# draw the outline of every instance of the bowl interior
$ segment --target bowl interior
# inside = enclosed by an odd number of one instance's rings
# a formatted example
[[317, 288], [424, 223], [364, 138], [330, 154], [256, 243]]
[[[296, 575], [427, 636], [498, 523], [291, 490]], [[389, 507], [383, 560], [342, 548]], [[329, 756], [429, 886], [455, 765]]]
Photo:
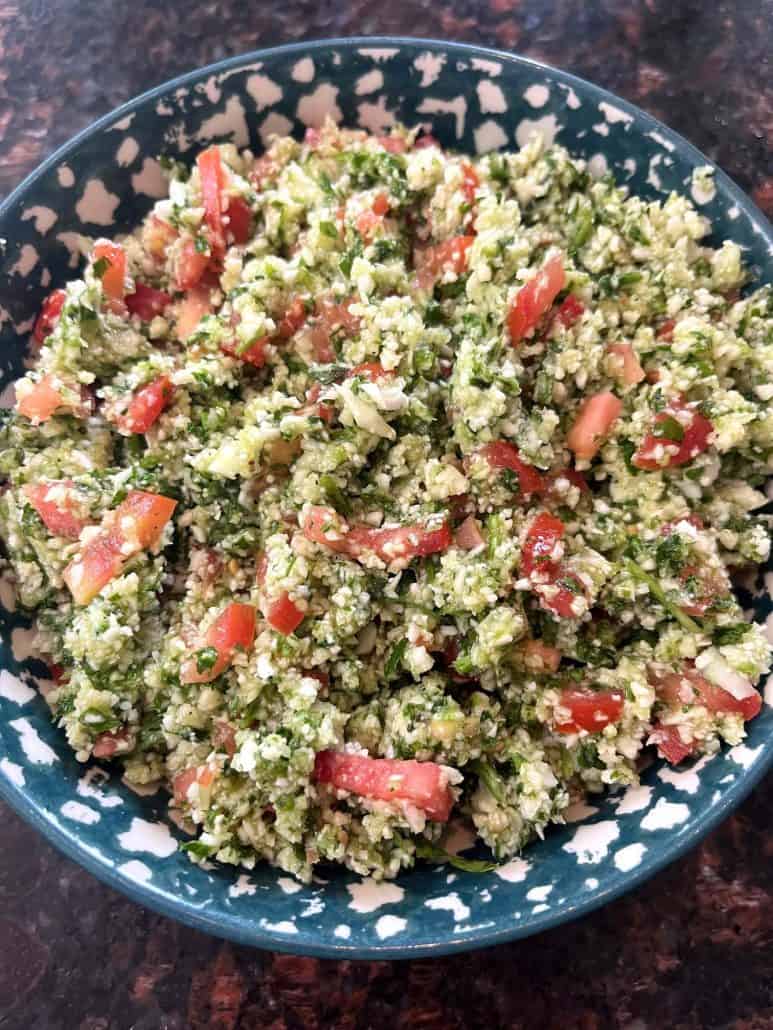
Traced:
[[[69, 855], [135, 899], [210, 932], [265, 947], [322, 955], [394, 957], [467, 948], [536, 932], [591, 909], [636, 884], [688, 848], [733, 808], [767, 768], [773, 754], [773, 712], [766, 703], [743, 744], [677, 773], [657, 763], [644, 774], [642, 786], [596, 800], [574, 813], [577, 818], [493, 873], [475, 875], [426, 866], [385, 885], [334, 871], [306, 887], [267, 866], [251, 871], [193, 866], [176, 848], [183, 836], [167, 817], [164, 794], [139, 797], [95, 764], [81, 767], [52, 723], [34, 682], [46, 670], [30, 654], [29, 622], [13, 610], [6, 583], [0, 585], [0, 735], [0, 793]], [[23, 372], [27, 337], [43, 296], [76, 272], [79, 262], [78, 235], [107, 235], [132, 228], [164, 189], [157, 154], [191, 159], [207, 143], [228, 141], [260, 151], [271, 133], [298, 135], [330, 114], [340, 122], [382, 134], [396, 121], [423, 125], [449, 147], [472, 153], [521, 144], [536, 130], [589, 160], [593, 174], [612, 173], [635, 192], [654, 198], [672, 189], [690, 192], [693, 169], [708, 162], [689, 144], [629, 104], [571, 76], [510, 56], [467, 46], [412, 40], [347, 40], [284, 47], [239, 58], [188, 75], [142, 97], [97, 123], [48, 160], [0, 207], [0, 235], [8, 241], [0, 275], [0, 388], [7, 403], [9, 384]], [[720, 171], [713, 194], [692, 195], [714, 225], [716, 238], [736, 239], [758, 279], [773, 279], [773, 234], [765, 219]], [[744, 594], [744, 604], [763, 622], [772, 610], [762, 578]]]

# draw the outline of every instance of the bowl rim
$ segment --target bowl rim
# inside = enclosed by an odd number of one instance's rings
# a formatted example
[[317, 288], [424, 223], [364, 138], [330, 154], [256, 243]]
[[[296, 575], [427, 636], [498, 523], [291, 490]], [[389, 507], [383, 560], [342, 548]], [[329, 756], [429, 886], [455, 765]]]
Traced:
[[[334, 959], [391, 960], [438, 956], [490, 947], [537, 934], [575, 920], [623, 896], [690, 851], [717, 826], [747, 797], [773, 764], [773, 736], [762, 744], [763, 752], [750, 768], [743, 769], [715, 806], [689, 830], [664, 843], [657, 855], [645, 857], [622, 883], [607, 889], [596, 890], [585, 900], [533, 918], [525, 925], [512, 924], [478, 931], [460, 939], [448, 938], [420, 944], [359, 945], [320, 938], [318, 942], [296, 941], [261, 927], [257, 921], [235, 916], [225, 919], [189, 905], [183, 896], [165, 894], [144, 883], [131, 880], [81, 846], [76, 834], [47, 820], [36, 803], [28, 798], [24, 789], [0, 777], [0, 797], [51, 844], [106, 885], [139, 904], [197, 930], [244, 945], [295, 954]], [[582, 77], [526, 56], [476, 44], [425, 37], [379, 35], [323, 38], [256, 49], [187, 71], [139, 94], [87, 125], [37, 166], [0, 202], [0, 219], [11, 213], [32, 186], [79, 148], [83, 142], [167, 93], [196, 83], [204, 77], [238, 69], [252, 63], [297, 54], [307, 56], [321, 50], [368, 48], [420, 47], [468, 57], [473, 56], [526, 67], [609, 101], [667, 140], [691, 161], [712, 167], [717, 184], [750, 219], [773, 252], [773, 227], [751, 198], [711, 159], [669, 126], [631, 102]]]

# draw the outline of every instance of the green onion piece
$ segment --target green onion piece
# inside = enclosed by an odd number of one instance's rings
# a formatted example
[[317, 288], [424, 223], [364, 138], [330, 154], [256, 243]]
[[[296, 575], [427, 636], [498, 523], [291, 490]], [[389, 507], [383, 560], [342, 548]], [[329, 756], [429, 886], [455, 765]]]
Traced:
[[452, 855], [437, 845], [425, 840], [419, 840], [416, 845], [416, 855], [420, 858], [430, 861], [447, 864], [461, 871], [471, 873], [482, 873], [489, 872], [497, 868], [497, 863], [485, 860], [469, 859], [456, 855]]

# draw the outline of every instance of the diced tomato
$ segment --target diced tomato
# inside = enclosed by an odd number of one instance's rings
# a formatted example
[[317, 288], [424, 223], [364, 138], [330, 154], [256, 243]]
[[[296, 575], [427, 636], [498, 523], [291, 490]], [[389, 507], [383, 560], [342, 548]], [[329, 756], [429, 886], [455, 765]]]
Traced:
[[480, 185], [480, 180], [478, 175], [474, 168], [467, 162], [462, 162], [461, 166], [462, 176], [462, 193], [464, 194], [466, 203], [472, 207], [476, 199], [476, 192]]
[[564, 300], [558, 308], [553, 319], [566, 328], [569, 328], [577, 322], [585, 311], [585, 305], [574, 294], [569, 294]]
[[177, 310], [177, 318], [176, 333], [179, 340], [184, 341], [194, 332], [202, 318], [212, 312], [211, 292], [208, 286], [195, 286], [188, 291], [179, 303]]
[[45, 375], [26, 393], [17, 402], [16, 408], [19, 414], [23, 415], [35, 424], [43, 422], [53, 416], [55, 412], [66, 406], [60, 392], [53, 386], [51, 376]]
[[249, 174], [249, 181], [257, 190], [263, 190], [267, 182], [276, 178], [281, 168], [274, 159], [264, 154], [255, 160], [252, 169]]
[[214, 721], [212, 737], [214, 746], [216, 750], [222, 749], [228, 754], [229, 758], [233, 757], [237, 750], [236, 745], [235, 731], [233, 726], [225, 720], [219, 719]]
[[284, 340], [292, 338], [295, 334], [304, 324], [307, 318], [307, 313], [304, 301], [300, 298], [295, 298], [285, 312], [277, 327], [277, 336]]
[[568, 720], [554, 723], [557, 732], [567, 734], [585, 730], [589, 732], [598, 732], [608, 725], [618, 722], [622, 715], [624, 703], [622, 694], [618, 691], [604, 692], [597, 692], [587, 689], [564, 689], [560, 695], [559, 707], [569, 709], [570, 715]]
[[454, 803], [454, 797], [441, 766], [431, 761], [423, 762], [372, 758], [361, 755], [324, 751], [316, 755], [314, 777], [317, 782], [330, 784], [336, 788], [361, 796], [387, 801], [404, 800], [423, 810], [432, 821], [447, 822]]
[[389, 209], [389, 200], [387, 194], [379, 193], [375, 197], [370, 209], [363, 211], [356, 220], [356, 229], [366, 242], [370, 241], [375, 233], [383, 224], [383, 220]]
[[57, 684], [69, 681], [66, 668], [62, 665], [57, 663], [49, 663], [48, 669], [50, 678]]
[[567, 436], [567, 445], [581, 460], [589, 460], [593, 458], [601, 445], [608, 436], [612, 427], [622, 412], [622, 402], [611, 392], [602, 392], [586, 399], [579, 410], [574, 423]]
[[678, 726], [656, 723], [646, 743], [656, 745], [659, 756], [665, 759], [672, 765], [677, 765], [695, 751], [696, 742], [685, 743], [683, 739]]
[[526, 495], [542, 492], [544, 485], [543, 478], [535, 468], [522, 460], [516, 447], [507, 441], [500, 440], [484, 445], [478, 452], [489, 464], [494, 469], [509, 469], [517, 475], [521, 494]]
[[661, 535], [666, 536], [678, 530], [680, 523], [686, 522], [699, 530], [703, 530], [705, 525], [700, 515], [690, 512], [678, 518], [665, 523], [661, 528]]
[[676, 324], [675, 319], [669, 319], [664, 321], [658, 330], [657, 334], [657, 338], [669, 342], [673, 342], [673, 334]]
[[144, 434], [156, 421], [165, 408], [170, 404], [173, 394], [173, 386], [168, 376], [161, 376], [138, 390], [133, 396], [125, 413], [117, 419], [117, 425], [125, 432], [129, 433]]
[[182, 242], [177, 259], [176, 278], [176, 284], [181, 291], [189, 291], [198, 285], [209, 265], [209, 255], [198, 250], [194, 239], [187, 234]]
[[104, 239], [96, 240], [92, 253], [92, 264], [106, 260], [107, 266], [101, 277], [101, 281], [104, 293], [109, 298], [113, 300], [122, 300], [125, 292], [126, 256], [124, 249], [121, 245]]
[[297, 414], [301, 415], [317, 417], [330, 424], [335, 417], [335, 407], [330, 401], [320, 402], [319, 398], [322, 391], [320, 384], [315, 383], [307, 393], [306, 398], [306, 404], [297, 410]]
[[460, 548], [466, 550], [474, 550], [483, 545], [485, 541], [480, 529], [480, 525], [475, 517], [470, 514], [454, 532], [453, 536], [455, 544]]
[[33, 337], [36, 343], [41, 344], [52, 332], [58, 322], [66, 297], [66, 292], [62, 289], [56, 289], [49, 294], [44, 301], [33, 330]]
[[73, 497], [73, 480], [66, 479], [49, 483], [26, 484], [22, 490], [27, 500], [37, 512], [48, 530], [55, 535], [74, 540], [78, 539], [83, 528], [90, 522], [79, 514], [79, 506]]
[[562, 254], [556, 253], [545, 261], [542, 267], [517, 293], [507, 316], [507, 322], [511, 343], [516, 345], [536, 326], [540, 319], [551, 306], [556, 296], [564, 287], [566, 281]]
[[390, 377], [394, 376], [394, 372], [386, 369], [378, 362], [366, 362], [352, 367], [346, 374], [346, 378], [358, 377], [373, 382], [385, 377]]
[[266, 349], [270, 342], [269, 336], [263, 336], [252, 342], [246, 349], [242, 349], [241, 341], [236, 339], [221, 344], [221, 350], [230, 356], [259, 369], [265, 366], [267, 358]]
[[226, 213], [228, 220], [227, 233], [237, 245], [244, 245], [250, 238], [252, 225], [252, 212], [246, 200], [240, 196], [230, 196], [228, 200], [228, 205]]
[[206, 669], [199, 670], [197, 654], [183, 663], [180, 674], [181, 681], [185, 683], [200, 683], [211, 682], [224, 672], [231, 664], [234, 653], [237, 648], [247, 651], [251, 648], [255, 638], [256, 622], [254, 606], [235, 602], [228, 605], [219, 615], [209, 629], [199, 650], [213, 648], [217, 653], [214, 664]]
[[556, 648], [536, 639], [529, 639], [519, 647], [519, 651], [523, 658], [525, 665], [533, 671], [555, 673], [559, 667], [562, 657], [560, 651]]
[[552, 579], [557, 575], [560, 561], [563, 555], [563, 549], [561, 545], [565, 530], [564, 524], [558, 517], [542, 511], [532, 522], [523, 545], [521, 561], [521, 570], [525, 576], [530, 577], [535, 574], [545, 574]]
[[283, 591], [276, 599], [267, 602], [264, 608], [265, 617], [270, 626], [278, 632], [284, 635], [288, 635], [294, 632], [304, 619], [305, 613], [290, 598], [287, 592]]
[[120, 751], [127, 751], [130, 740], [128, 728], [124, 728], [119, 730], [111, 732], [103, 732], [96, 737], [92, 751], [93, 756], [97, 758], [110, 758]]
[[149, 322], [155, 317], [161, 315], [172, 302], [172, 298], [167, 292], [156, 289], [143, 283], [137, 282], [133, 293], [126, 296], [125, 301], [127, 309], [131, 314], [136, 315], [144, 322]]
[[142, 491], [131, 491], [119, 506], [104, 517], [101, 530], [90, 539], [64, 570], [63, 577], [77, 604], [84, 605], [97, 595], [104, 586], [120, 573], [125, 562], [132, 556], [155, 545], [178, 502], [164, 496]]
[[434, 246], [418, 248], [414, 251], [414, 264], [416, 271], [416, 283], [420, 289], [431, 289], [439, 277], [449, 272], [458, 277], [466, 271], [468, 258], [467, 251], [476, 238], [471, 235], [460, 235]]
[[635, 385], [645, 379], [645, 374], [631, 343], [619, 343], [608, 346], [609, 352], [615, 356], [617, 368], [613, 373], [614, 377], [621, 380], [626, 385]]
[[177, 230], [170, 224], [154, 214], [150, 217], [143, 230], [143, 241], [147, 250], [157, 262], [161, 262], [165, 259], [167, 251], [178, 235]]
[[394, 136], [379, 136], [377, 138], [380, 145], [388, 152], [394, 154], [400, 154], [405, 152], [407, 148], [406, 142], [403, 138]]
[[[713, 424], [697, 410], [697, 406], [679, 399], [672, 402], [654, 417], [654, 431], [647, 433], [641, 445], [632, 458], [632, 462], [638, 469], [651, 470], [681, 466], [690, 463], [697, 455], [706, 451], [713, 431]], [[675, 434], [675, 425], [680, 428]], [[682, 436], [674, 440], [673, 436]], [[657, 426], [662, 427], [659, 433]]]
[[584, 475], [575, 469], [571, 468], [565, 468], [550, 473], [545, 476], [543, 481], [544, 485], [543, 493], [545, 497], [560, 500], [564, 497], [563, 491], [559, 490], [558, 483], [563, 480], [576, 487], [584, 494], [590, 494], [590, 488]]
[[335, 360], [336, 354], [331, 341], [333, 334], [340, 331], [347, 337], [352, 336], [358, 332], [360, 324], [359, 318], [349, 310], [354, 300], [350, 299], [338, 303], [328, 298], [323, 298], [317, 301], [311, 332], [311, 340], [316, 360], [321, 363], [330, 363]]
[[197, 163], [200, 179], [205, 221], [209, 232], [208, 238], [213, 257], [218, 261], [222, 260], [226, 249], [221, 192], [227, 184], [219, 149], [215, 146], [211, 146], [197, 156]]
[[215, 771], [208, 765], [200, 765], [186, 770], [175, 777], [173, 783], [173, 790], [174, 800], [178, 805], [187, 801], [188, 791], [194, 783], [198, 783], [200, 788], [206, 789], [211, 786], [215, 778]]
[[378, 529], [363, 524], [350, 526], [334, 511], [318, 506], [312, 506], [301, 529], [307, 538], [332, 550], [356, 559], [373, 552], [387, 564], [447, 550], [453, 541], [450, 526], [446, 520], [437, 529], [428, 529], [424, 524]]
[[761, 709], [761, 698], [759, 692], [755, 691], [742, 698], [737, 698], [733, 694], [702, 676], [692, 666], [686, 666], [681, 673], [672, 673], [662, 677], [650, 677], [659, 700], [671, 705], [678, 706], [693, 704], [701, 704], [713, 713], [727, 713], [740, 714], [745, 721], [755, 718]]

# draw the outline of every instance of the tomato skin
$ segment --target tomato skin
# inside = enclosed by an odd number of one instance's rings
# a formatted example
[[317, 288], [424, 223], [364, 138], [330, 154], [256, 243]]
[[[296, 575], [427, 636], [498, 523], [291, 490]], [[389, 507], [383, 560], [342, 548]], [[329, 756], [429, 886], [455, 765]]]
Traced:
[[50, 376], [45, 375], [36, 383], [30, 391], [17, 401], [16, 410], [35, 424], [46, 421], [64, 406], [64, 401], [58, 390], [54, 387]]
[[156, 289], [143, 283], [137, 282], [133, 293], [126, 296], [125, 301], [127, 308], [131, 315], [136, 315], [144, 322], [149, 322], [155, 317], [161, 315], [172, 302], [171, 296], [164, 291]]
[[684, 742], [677, 726], [656, 723], [646, 743], [657, 745], [658, 755], [673, 765], [677, 765], [695, 751], [695, 741], [688, 744]]
[[428, 530], [424, 525], [403, 526], [390, 529], [376, 529], [366, 525], [349, 525], [332, 510], [319, 506], [312, 506], [301, 528], [305, 536], [314, 542], [355, 559], [374, 553], [387, 564], [447, 550], [452, 542], [451, 528], [446, 520], [439, 528]]
[[374, 382], [381, 378], [394, 376], [394, 371], [386, 370], [379, 362], [365, 362], [351, 368], [346, 374], [346, 378], [358, 377]]
[[66, 292], [62, 289], [56, 289], [45, 298], [33, 330], [33, 337], [36, 343], [41, 344], [51, 333], [58, 322], [66, 297]]
[[606, 692], [595, 692], [591, 690], [567, 689], [561, 692], [559, 704], [562, 708], [567, 708], [570, 712], [570, 719], [564, 722], [557, 722], [553, 725], [556, 731], [563, 734], [576, 733], [583, 729], [591, 733], [598, 732], [610, 724], [618, 722], [622, 715], [624, 704], [622, 693], [616, 691]]
[[544, 574], [551, 578], [557, 577], [561, 555], [556, 553], [565, 531], [564, 523], [557, 517], [542, 511], [533, 521], [528, 531], [522, 551], [521, 570], [525, 576], [530, 577], [535, 573]]
[[522, 656], [525, 664], [528, 668], [538, 672], [543, 672], [555, 673], [559, 668], [562, 656], [558, 649], [537, 639], [529, 639], [518, 648], [519, 652]]
[[465, 202], [472, 207], [475, 203], [477, 190], [480, 185], [480, 180], [474, 168], [467, 162], [462, 162], [461, 166], [462, 174], [462, 191], [465, 197]]
[[564, 468], [548, 474], [544, 477], [544, 484], [543, 495], [547, 498], [562, 499], [563, 495], [557, 488], [557, 482], [562, 479], [566, 480], [572, 485], [578, 488], [582, 494], [590, 494], [590, 488], [584, 475], [575, 469], [571, 468]]
[[510, 336], [511, 344], [516, 345], [533, 329], [552, 304], [555, 298], [565, 285], [565, 275], [562, 254], [558, 253], [547, 259], [540, 270], [518, 291], [507, 315], [507, 324]]
[[481, 532], [479, 523], [474, 516], [469, 515], [454, 532], [454, 542], [457, 547], [466, 550], [473, 550], [485, 544], [485, 540]]
[[673, 334], [676, 324], [675, 319], [668, 319], [662, 323], [657, 333], [657, 338], [669, 342], [673, 342]]
[[581, 300], [572, 294], [569, 294], [560, 305], [553, 319], [565, 328], [569, 328], [577, 322], [585, 311], [585, 306]]
[[640, 363], [631, 343], [618, 343], [608, 346], [608, 351], [616, 357], [619, 368], [619, 373], [614, 375], [626, 385], [633, 386], [646, 379], [646, 375]]
[[532, 466], [522, 460], [516, 447], [507, 441], [500, 440], [484, 445], [478, 452], [489, 464], [493, 469], [508, 469], [517, 474], [521, 493], [525, 495], [541, 492], [544, 488], [544, 480], [538, 471]]
[[416, 271], [416, 283], [420, 289], [432, 289], [438, 278], [448, 271], [458, 277], [466, 271], [468, 259], [467, 251], [476, 238], [471, 235], [459, 235], [437, 245], [423, 248], [417, 248], [414, 253], [414, 264]]
[[283, 591], [278, 597], [265, 605], [264, 613], [267, 621], [272, 628], [283, 635], [290, 635], [296, 630], [305, 617], [305, 613], [291, 600], [287, 591]]
[[160, 415], [171, 402], [173, 395], [173, 386], [168, 376], [161, 376], [138, 390], [132, 398], [125, 414], [119, 417], [117, 424], [122, 431], [132, 434], [144, 434], [156, 421]]
[[690, 704], [699, 704], [705, 706], [712, 713], [727, 713], [740, 714], [746, 722], [755, 718], [761, 710], [761, 697], [758, 692], [740, 699], [721, 687], [700, 675], [694, 667], [688, 665], [679, 673], [670, 673], [663, 677], [651, 677], [650, 681], [655, 688], [658, 699], [668, 704], [679, 706]]
[[198, 155], [196, 163], [198, 167], [206, 222], [209, 233], [208, 238], [213, 258], [219, 262], [225, 254], [226, 245], [222, 214], [221, 192], [226, 184], [220, 153], [216, 146], [212, 146]]
[[183, 341], [193, 334], [201, 319], [212, 312], [211, 292], [208, 286], [195, 286], [190, 289], [180, 302], [177, 308], [177, 315], [176, 334], [178, 339]]
[[429, 819], [438, 822], [447, 822], [454, 803], [453, 793], [445, 780], [442, 768], [436, 763], [372, 758], [361, 755], [324, 751], [317, 754], [314, 769], [314, 779], [357, 795], [387, 801], [406, 800], [424, 811]]
[[177, 501], [155, 493], [134, 490], [129, 493], [127, 497], [108, 517], [115, 523], [126, 538], [126, 543], [134, 543], [138, 551], [147, 549], [155, 545], [176, 507]]
[[101, 533], [86, 544], [79, 555], [64, 569], [63, 578], [71, 593], [76, 604], [81, 605], [88, 604], [121, 570], [125, 560], [121, 553], [122, 538], [114, 533]]
[[48, 530], [54, 535], [77, 541], [84, 527], [89, 524], [89, 520], [81, 517], [73, 509], [68, 493], [74, 485], [72, 480], [67, 479], [49, 483], [27, 484], [22, 489], [27, 500], [37, 512]]
[[126, 256], [124, 249], [121, 245], [101, 238], [95, 243], [92, 253], [92, 264], [105, 259], [109, 264], [100, 278], [105, 296], [114, 301], [122, 300], [125, 292]]
[[305, 304], [301, 298], [295, 298], [285, 312], [277, 328], [277, 334], [280, 339], [285, 340], [292, 338], [299, 329], [303, 326], [307, 319], [307, 313]]
[[243, 245], [250, 239], [252, 227], [252, 212], [248, 204], [242, 196], [230, 196], [228, 200], [228, 205], [226, 213], [228, 220], [228, 233], [237, 245]]
[[270, 342], [269, 336], [264, 336], [254, 341], [244, 350], [239, 350], [242, 342], [235, 340], [221, 344], [221, 349], [224, 353], [258, 369], [264, 367], [267, 359], [266, 348]]
[[315, 315], [311, 329], [311, 341], [317, 362], [326, 364], [335, 361], [336, 355], [331, 339], [334, 332], [339, 331], [348, 337], [355, 335], [360, 328], [360, 319], [349, 310], [354, 299], [348, 299], [338, 303], [327, 296], [318, 300], [315, 307]]
[[[632, 458], [632, 463], [638, 468], [651, 471], [680, 466], [690, 463], [697, 455], [706, 451], [709, 446], [709, 439], [714, 430], [712, 423], [699, 412], [694, 405], [679, 399], [670, 403], [666, 409], [656, 415], [654, 421], [655, 426], [671, 419], [677, 418], [687, 411], [691, 412], [691, 421], [683, 427], [683, 437], [681, 441], [672, 441], [658, 437], [652, 432], [647, 433], [641, 445]], [[659, 457], [657, 455], [664, 445], [669, 449]]]
[[181, 291], [189, 291], [200, 282], [209, 264], [209, 256], [197, 250], [195, 242], [192, 237], [187, 236], [183, 239], [178, 258], [176, 277], [176, 284]]
[[175, 777], [173, 781], [173, 795], [175, 803], [179, 805], [187, 801], [187, 792], [194, 783], [198, 783], [201, 788], [208, 788], [215, 780], [215, 771], [209, 765], [201, 765], [186, 770]]
[[120, 730], [100, 733], [95, 740], [92, 750], [92, 755], [96, 758], [110, 758], [120, 751], [126, 751], [129, 747], [125, 747], [129, 742], [129, 733], [128, 729], [124, 728]]
[[252, 605], [233, 602], [223, 609], [208, 630], [200, 649], [211, 647], [217, 651], [217, 659], [211, 668], [199, 671], [195, 655], [183, 663], [180, 674], [181, 681], [185, 683], [204, 683], [213, 681], [230, 666], [236, 647], [248, 652], [254, 642], [256, 627], [256, 613]]
[[591, 460], [596, 454], [622, 412], [622, 403], [614, 394], [605, 391], [587, 398], [583, 403], [567, 436], [567, 445], [580, 460]]
[[143, 230], [143, 241], [146, 248], [158, 264], [165, 260], [167, 251], [170, 246], [178, 237], [178, 232], [172, 225], [153, 214]]
[[374, 199], [371, 208], [362, 212], [357, 218], [356, 227], [358, 232], [366, 242], [370, 242], [374, 234], [383, 224], [383, 220], [389, 209], [389, 199], [385, 193], [378, 193]]

